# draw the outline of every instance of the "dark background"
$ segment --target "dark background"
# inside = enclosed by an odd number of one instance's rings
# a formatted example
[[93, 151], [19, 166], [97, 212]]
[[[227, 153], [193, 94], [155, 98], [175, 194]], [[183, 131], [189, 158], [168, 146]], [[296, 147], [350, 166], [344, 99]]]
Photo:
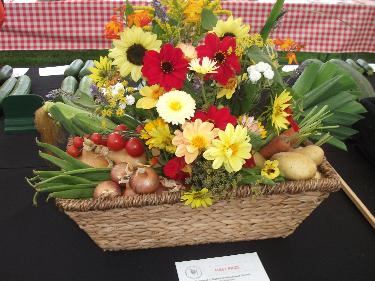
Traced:
[[[86, 233], [80, 230], [76, 224], [54, 206], [53, 202], [47, 203], [42, 202], [37, 209], [31, 205], [33, 191], [25, 182], [24, 177], [31, 175], [33, 169], [39, 169], [47, 166], [37, 155], [38, 150], [34, 142], [35, 134], [15, 135], [3, 135], [3, 121], [0, 122], [0, 281], [52, 281], [99, 280], [104, 281], [119, 280], [142, 281], [178, 281], [174, 262], [179, 261], [253, 252], [257, 252], [271, 280], [299, 281], [306, 280], [346, 280], [350, 281], [375, 280], [375, 232], [364, 218], [342, 191], [334, 193], [317, 208], [297, 229], [292, 235], [286, 238], [244, 242], [132, 251], [104, 252], [93, 243]], [[327, 158], [374, 214], [375, 212], [375, 167], [370, 164], [353, 143], [347, 153], [326, 147]], [[62, 80], [62, 76], [39, 77], [37, 69], [30, 69], [28, 73], [33, 80], [32, 93], [44, 95], [51, 89], [58, 88]]]

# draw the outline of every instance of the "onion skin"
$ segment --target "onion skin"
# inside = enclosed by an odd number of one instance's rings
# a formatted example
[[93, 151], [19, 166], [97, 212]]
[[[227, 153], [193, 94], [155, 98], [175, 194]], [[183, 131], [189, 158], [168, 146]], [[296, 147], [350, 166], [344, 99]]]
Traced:
[[147, 194], [155, 192], [158, 188], [160, 183], [159, 178], [159, 177], [156, 172], [152, 168], [148, 167], [143, 167], [138, 169], [130, 179], [129, 184], [129, 185], [136, 193], [141, 194]]
[[121, 190], [120, 186], [116, 183], [112, 181], [106, 181], [99, 183], [96, 187], [94, 191], [93, 196], [94, 199], [101, 198], [111, 198], [122, 195], [121, 194]]
[[137, 195], [137, 193], [128, 185], [127, 184], [123, 194], [124, 197], [128, 197]]
[[[127, 176], [131, 175], [132, 173], [133, 169], [130, 164], [126, 163], [119, 163], [121, 164], [117, 164], [111, 169], [111, 173], [110, 173], [112, 181], [113, 181], [121, 186], [125, 186], [125, 184], [121, 184], [120, 181]], [[129, 173], [130, 171], [131, 173]]]

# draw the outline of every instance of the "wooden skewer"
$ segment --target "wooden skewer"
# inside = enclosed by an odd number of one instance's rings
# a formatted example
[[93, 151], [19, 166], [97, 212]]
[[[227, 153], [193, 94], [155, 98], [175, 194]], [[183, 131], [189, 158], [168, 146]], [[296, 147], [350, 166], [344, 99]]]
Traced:
[[[351, 200], [362, 214], [371, 225], [375, 230], [375, 218], [372, 214], [364, 204], [359, 198], [356, 194], [342, 178], [343, 177], [339, 176], [341, 182], [343, 186], [342, 187], [342, 188], [346, 194]], [[339, 175], [337, 172], [337, 171], [335, 172]]]

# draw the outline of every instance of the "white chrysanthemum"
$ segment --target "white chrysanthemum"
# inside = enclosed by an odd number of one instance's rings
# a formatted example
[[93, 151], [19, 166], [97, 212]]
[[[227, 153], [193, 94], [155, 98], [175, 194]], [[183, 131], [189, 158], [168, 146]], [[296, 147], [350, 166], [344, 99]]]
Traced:
[[255, 84], [258, 80], [260, 80], [262, 76], [260, 72], [255, 70], [253, 72], [252, 70], [249, 74], [249, 78], [251, 82]]
[[183, 91], [174, 90], [161, 95], [156, 104], [156, 108], [159, 115], [165, 122], [175, 124], [173, 125], [183, 124], [187, 120], [194, 116], [195, 109], [196, 105], [195, 100], [191, 96], [191, 95]]
[[127, 105], [124, 103], [119, 103], [119, 108], [125, 110], [125, 109]]
[[268, 70], [272, 69], [270, 65], [270, 64], [262, 62], [260, 62], [255, 65], [255, 69], [260, 72], [264, 72]]
[[203, 57], [202, 61], [198, 58], [193, 59], [189, 64], [189, 69], [201, 74], [217, 73], [218, 66], [216, 66], [216, 61], [212, 60], [211, 60], [207, 57]]
[[256, 66], [254, 65], [252, 65], [248, 67], [247, 70], [247, 71], [250, 76], [250, 72], [257, 71], [256, 68]]
[[135, 103], [135, 99], [134, 96], [130, 95], [127, 95], [126, 97], [126, 101], [127, 105], [133, 105]]
[[272, 80], [274, 76], [274, 71], [271, 69], [267, 69], [269, 70], [264, 71], [263, 76], [264, 74], [264, 77], [270, 80]]

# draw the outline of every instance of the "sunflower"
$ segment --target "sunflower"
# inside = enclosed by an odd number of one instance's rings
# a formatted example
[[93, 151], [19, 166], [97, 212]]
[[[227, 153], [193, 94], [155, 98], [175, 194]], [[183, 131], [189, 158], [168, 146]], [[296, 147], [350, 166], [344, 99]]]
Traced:
[[213, 29], [213, 31], [218, 37], [223, 38], [228, 36], [231, 37], [235, 37], [236, 39], [237, 45], [241, 45], [241, 42], [247, 37], [250, 30], [250, 26], [248, 25], [242, 24], [242, 20], [243, 19], [239, 18], [234, 19], [231, 15], [226, 21], [220, 20], [218, 21], [216, 25]]
[[282, 129], [287, 129], [288, 127], [289, 122], [287, 118], [290, 114], [286, 112], [286, 110], [290, 105], [290, 103], [288, 103], [292, 98], [292, 97], [288, 91], [284, 90], [279, 96], [276, 96], [273, 102], [272, 109], [271, 121], [273, 126], [276, 130], [278, 132]]
[[117, 73], [114, 69], [112, 63], [112, 62], [109, 58], [105, 56], [105, 57], [100, 56], [100, 57], [99, 61], [94, 61], [94, 67], [90, 68], [91, 73], [93, 73], [89, 76], [95, 84], [99, 87], [104, 87], [109, 85], [110, 81], [114, 78]]
[[204, 188], [200, 190], [192, 190], [189, 192], [184, 192], [182, 196], [181, 197], [181, 201], [186, 205], [190, 205], [192, 209], [193, 208], [206, 207], [211, 206], [213, 203], [211, 196], [211, 194], [207, 188]]
[[130, 28], [126, 28], [123, 32], [120, 33], [120, 40], [113, 40], [114, 48], [109, 50], [109, 57], [114, 58], [113, 64], [118, 66], [121, 75], [124, 77], [131, 74], [131, 78], [135, 81], [137, 81], [141, 78], [142, 74], [141, 70], [143, 65], [143, 59], [146, 51], [151, 50], [159, 50], [162, 42], [159, 40], [157, 40], [157, 35], [144, 31], [138, 27], [134, 26]]

